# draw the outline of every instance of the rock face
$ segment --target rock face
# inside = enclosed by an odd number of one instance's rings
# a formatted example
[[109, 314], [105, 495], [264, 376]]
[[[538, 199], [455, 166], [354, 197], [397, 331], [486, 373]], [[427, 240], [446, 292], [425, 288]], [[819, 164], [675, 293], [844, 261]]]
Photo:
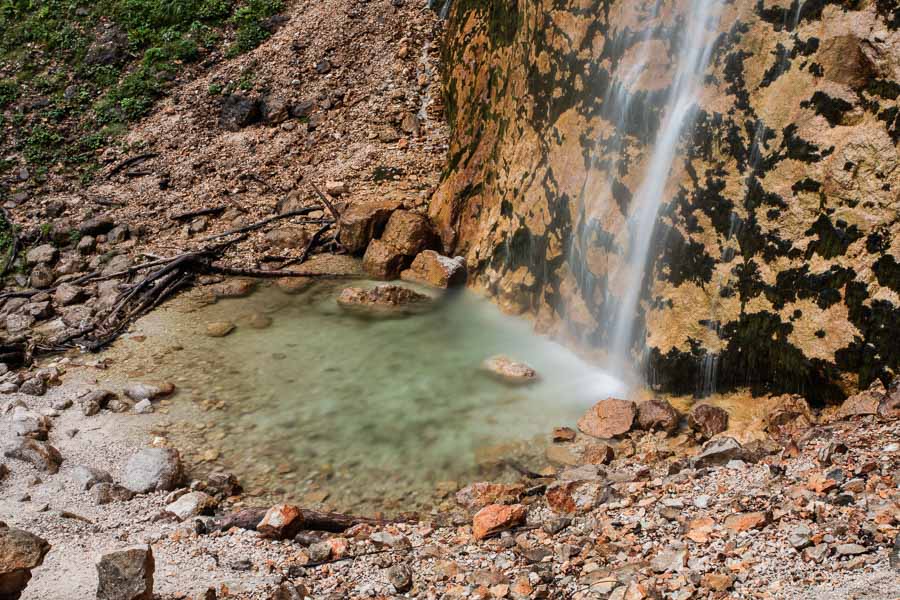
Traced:
[[603, 438], [611, 438], [623, 435], [632, 429], [637, 415], [636, 403], [630, 401], [613, 398], [609, 398], [598, 402], [579, 419], [578, 426], [581, 431], [594, 437]]
[[[900, 212], [896, 211], [900, 176], [898, 100], [900, 28], [893, 3], [775, 2], [726, 2], [694, 123], [678, 147], [662, 199], [637, 318], [645, 325], [642, 339], [654, 385], [668, 392], [695, 393], [708, 373], [719, 391], [748, 386], [758, 392], [802, 393], [823, 401], [837, 401], [900, 369]], [[450, 163], [429, 207], [447, 254], [465, 256], [473, 283], [494, 295], [507, 310], [532, 313], [549, 330], [602, 347], [609, 342], [609, 326], [601, 317], [627, 290], [610, 279], [629, 247], [628, 221], [661, 123], [676, 64], [669, 38], [674, 17], [652, 18], [641, 4], [574, 0], [539, 2], [525, 11], [521, 3], [486, 0], [451, 3], [445, 46], [444, 96], [451, 128]], [[633, 118], [620, 128], [603, 107], [621, 84]], [[627, 77], [641, 56], [649, 57], [637, 77]]]
[[41, 538], [22, 530], [7, 527], [0, 522], [0, 599], [7, 600], [18, 600], [31, 578], [31, 570], [41, 565], [51, 545]]
[[174, 489], [180, 482], [182, 478], [182, 467], [179, 454], [176, 450], [167, 448], [144, 448], [136, 453], [130, 458], [125, 467], [122, 484], [130, 491], [136, 493], [146, 493], [154, 491], [166, 491]]
[[152, 552], [149, 546], [140, 546], [103, 555], [97, 564], [98, 579], [97, 600], [152, 600], [153, 594], [153, 579], [155, 568], [155, 564]]

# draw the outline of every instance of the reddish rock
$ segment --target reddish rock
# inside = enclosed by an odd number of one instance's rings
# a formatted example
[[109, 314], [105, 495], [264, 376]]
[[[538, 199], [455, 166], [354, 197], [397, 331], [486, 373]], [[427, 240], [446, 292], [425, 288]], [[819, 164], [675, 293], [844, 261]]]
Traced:
[[492, 504], [509, 504], [517, 502], [520, 496], [525, 490], [525, 486], [520, 484], [503, 484], [484, 482], [478, 482], [465, 487], [457, 492], [455, 498], [458, 504], [469, 509], [479, 509]]
[[733, 583], [732, 577], [726, 574], [718, 573], [707, 573], [702, 576], [701, 581], [701, 585], [705, 588], [714, 591], [723, 592], [729, 589]]
[[367, 274], [376, 279], [385, 280], [392, 280], [397, 279], [406, 263], [406, 257], [394, 247], [380, 240], [371, 240], [363, 258], [363, 267]]
[[522, 524], [526, 521], [527, 513], [526, 507], [520, 504], [509, 505], [493, 504], [481, 509], [473, 518], [473, 531], [476, 541]]
[[4, 600], [18, 600], [21, 593], [26, 587], [31, 578], [31, 570], [40, 566], [51, 547], [49, 543], [41, 538], [22, 530], [7, 527], [0, 522], [0, 597]]
[[854, 416], [874, 415], [878, 413], [879, 405], [887, 398], [887, 393], [882, 383], [877, 379], [867, 390], [854, 395], [847, 398], [841, 406], [836, 415], [840, 418], [848, 418]]
[[409, 269], [401, 271], [401, 280], [424, 284], [443, 289], [465, 285], [467, 278], [467, 272], [464, 258], [460, 257], [450, 258], [442, 255], [432, 250], [425, 250], [416, 256]]
[[437, 238], [430, 221], [426, 216], [414, 212], [403, 210], [396, 210], [390, 217], [386, 225], [381, 241], [391, 246], [405, 256], [412, 257], [427, 249], [431, 249], [437, 245]]
[[686, 537], [691, 540], [699, 544], [704, 544], [708, 542], [715, 526], [715, 521], [709, 517], [701, 517], [692, 520], [688, 523], [687, 528]]
[[402, 202], [395, 200], [379, 201], [351, 206], [342, 213], [338, 227], [338, 236], [342, 245], [352, 254], [362, 254], [368, 246], [371, 240], [381, 235], [392, 213], [402, 206]]
[[647, 401], [638, 403], [637, 408], [637, 416], [638, 424], [641, 429], [649, 431], [660, 430], [671, 433], [677, 430], [680, 420], [680, 415], [672, 405], [667, 401], [659, 399], [654, 399]]
[[545, 496], [549, 507], [556, 512], [569, 514], [586, 512], [601, 504], [608, 496], [607, 485], [600, 479], [580, 479], [579, 480], [557, 481], [548, 487]]
[[815, 421], [815, 417], [805, 399], [796, 395], [783, 395], [773, 399], [774, 405], [766, 417], [765, 424], [765, 430], [770, 433], [775, 434], [793, 436], [813, 425]]
[[281, 504], [272, 507], [268, 510], [263, 518], [256, 527], [256, 530], [265, 537], [275, 539], [289, 539], [294, 537], [301, 529], [304, 522], [304, 518], [301, 509], [293, 505]]
[[726, 518], [724, 524], [726, 529], [735, 533], [747, 531], [754, 529], [760, 529], [769, 523], [769, 515], [764, 512], [748, 512], [733, 514]]
[[724, 409], [707, 404], [697, 404], [691, 410], [689, 414], [688, 421], [690, 428], [699, 434], [702, 439], [707, 439], [728, 429], [729, 415]]
[[582, 462], [585, 464], [602, 465], [609, 464], [615, 456], [614, 448], [609, 444], [601, 442], [586, 443], [582, 450]]
[[568, 427], [556, 427], [554, 429], [552, 438], [553, 442], [566, 442], [573, 441], [576, 437], [576, 431]]
[[598, 401], [578, 422], [578, 428], [583, 432], [594, 437], [603, 438], [611, 438], [623, 435], [632, 429], [637, 413], [636, 404], [630, 401], [612, 398]]

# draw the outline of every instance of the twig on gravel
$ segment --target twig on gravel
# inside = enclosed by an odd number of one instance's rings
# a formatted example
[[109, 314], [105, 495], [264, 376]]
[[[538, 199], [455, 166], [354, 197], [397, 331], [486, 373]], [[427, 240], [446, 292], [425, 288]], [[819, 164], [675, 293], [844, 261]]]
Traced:
[[327, 208], [334, 218], [335, 222], [340, 222], [341, 214], [337, 210], [331, 201], [319, 189], [314, 182], [310, 182], [311, 187], [312, 187], [322, 202]]
[[280, 268], [282, 269], [290, 265], [301, 263], [305, 262], [308, 259], [311, 252], [323, 234], [335, 224], [330, 222], [323, 225], [313, 235], [305, 247], [302, 253], [299, 257], [289, 260], [281, 264]]
[[225, 211], [226, 206], [221, 205], [210, 207], [177, 213], [170, 215], [169, 220], [178, 221], [190, 219], [196, 217], [208, 215], [216, 215]]

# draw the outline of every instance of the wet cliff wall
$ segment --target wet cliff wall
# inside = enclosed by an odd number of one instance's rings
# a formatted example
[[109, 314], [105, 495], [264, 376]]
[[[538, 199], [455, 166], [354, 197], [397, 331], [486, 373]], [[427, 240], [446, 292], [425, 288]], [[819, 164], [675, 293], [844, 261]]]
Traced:
[[[644, 326], [634, 349], [651, 384], [660, 390], [690, 394], [748, 386], [757, 392], [796, 391], [822, 402], [833, 401], [900, 369], [900, 8], [895, 0], [826, 1], [736, 0], [724, 5], [694, 124], [683, 136], [665, 188], [637, 317]], [[467, 257], [476, 285], [492, 293], [506, 310], [533, 315], [539, 326], [593, 350], [608, 344], [609, 323], [603, 323], [604, 306], [624, 292], [613, 274], [628, 244], [627, 215], [662, 118], [674, 66], [673, 29], [683, 26], [684, 1], [564, 0], [455, 0], [450, 10], [444, 52], [444, 93], [452, 137], [447, 167], [430, 209], [447, 249]], [[628, 80], [633, 101], [619, 123], [610, 122], [602, 106], [625, 71], [640, 74]]]

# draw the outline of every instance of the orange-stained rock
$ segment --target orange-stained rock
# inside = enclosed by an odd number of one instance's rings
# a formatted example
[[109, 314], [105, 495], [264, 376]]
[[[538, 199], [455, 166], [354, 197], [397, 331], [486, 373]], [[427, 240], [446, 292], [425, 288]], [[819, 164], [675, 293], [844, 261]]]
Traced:
[[686, 537], [697, 543], [707, 543], [714, 528], [715, 522], [711, 517], [700, 517], [690, 521], [687, 526]]
[[434, 248], [437, 244], [437, 237], [428, 217], [411, 211], [397, 210], [392, 214], [387, 222], [381, 240], [395, 249], [401, 254], [407, 257], [415, 256], [424, 250]]
[[416, 256], [409, 268], [401, 272], [400, 276], [403, 280], [432, 286], [443, 289], [465, 285], [467, 278], [465, 260], [461, 257], [450, 258], [437, 253], [433, 250], [425, 250]]
[[568, 427], [555, 427], [553, 433], [552, 438], [553, 442], [564, 442], [573, 441], [576, 437], [576, 431]]
[[587, 512], [604, 502], [608, 496], [608, 488], [604, 481], [597, 479], [581, 479], [568, 481], [557, 481], [548, 486], [545, 496], [549, 507], [556, 512], [570, 514]]
[[748, 512], [733, 514], [726, 518], [724, 524], [726, 529], [735, 533], [747, 531], [754, 529], [762, 529], [769, 521], [769, 515], [764, 512]]
[[489, 536], [522, 524], [526, 521], [527, 513], [527, 508], [523, 505], [518, 504], [510, 505], [493, 504], [485, 507], [476, 513], [473, 519], [473, 532], [475, 539], [479, 540]]
[[773, 399], [774, 405], [769, 411], [765, 419], [765, 428], [768, 433], [793, 436], [815, 424], [815, 417], [805, 399], [796, 395], [784, 395]]
[[598, 402], [579, 419], [578, 426], [581, 431], [589, 435], [600, 438], [611, 438], [623, 435], [633, 428], [637, 412], [635, 402], [613, 398], [609, 398]]
[[380, 240], [372, 240], [369, 244], [365, 252], [363, 259], [363, 267], [366, 273], [373, 278], [387, 281], [397, 279], [406, 263], [406, 258], [402, 253], [392, 246]]
[[507, 484], [483, 482], [477, 482], [467, 486], [456, 493], [455, 498], [458, 504], [469, 509], [480, 509], [491, 504], [510, 504], [516, 502], [525, 490], [525, 486], [520, 484]]
[[392, 213], [403, 205], [400, 200], [387, 200], [383, 201], [355, 204], [342, 213], [338, 227], [338, 236], [341, 243], [351, 254], [362, 254], [366, 249], [370, 241], [381, 235]]
[[271, 507], [266, 513], [262, 521], [258, 524], [256, 528], [259, 533], [265, 537], [275, 539], [290, 539], [303, 528], [304, 518], [301, 510], [298, 506], [283, 504], [279, 504]]
[[637, 417], [639, 428], [649, 431], [660, 430], [671, 433], [677, 430], [680, 420], [680, 414], [676, 410], [668, 401], [659, 399], [645, 401], [637, 404]]

